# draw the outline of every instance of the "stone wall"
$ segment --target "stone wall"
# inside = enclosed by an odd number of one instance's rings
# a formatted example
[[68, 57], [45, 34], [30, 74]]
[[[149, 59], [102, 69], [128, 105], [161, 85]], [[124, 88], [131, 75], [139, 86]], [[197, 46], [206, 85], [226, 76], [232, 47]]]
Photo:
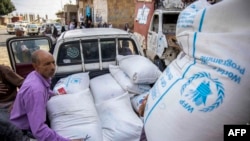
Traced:
[[114, 26], [112, 27], [120, 28], [124, 28], [125, 23], [129, 23], [130, 27], [133, 28], [133, 26], [135, 15], [135, 0], [80, 0], [78, 8], [79, 8], [79, 12], [83, 14], [81, 15], [86, 15], [85, 11], [85, 7], [89, 5], [92, 9], [92, 17], [93, 21], [96, 21], [95, 25], [96, 27], [97, 23], [101, 21], [103, 23], [105, 22], [110, 23]]
[[108, 22], [111, 23], [112, 23], [113, 27], [122, 28], [124, 28], [125, 23], [129, 23], [130, 27], [130, 29], [133, 25], [134, 20], [135, 16], [135, 1], [133, 0], [108, 0]]

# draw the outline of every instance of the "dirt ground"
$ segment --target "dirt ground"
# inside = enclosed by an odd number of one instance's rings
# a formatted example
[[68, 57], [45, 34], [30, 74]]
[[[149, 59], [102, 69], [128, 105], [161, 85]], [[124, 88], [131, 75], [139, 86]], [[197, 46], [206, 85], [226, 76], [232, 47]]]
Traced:
[[7, 50], [6, 47], [0, 47], [0, 64], [2, 64], [10, 66], [10, 63]]

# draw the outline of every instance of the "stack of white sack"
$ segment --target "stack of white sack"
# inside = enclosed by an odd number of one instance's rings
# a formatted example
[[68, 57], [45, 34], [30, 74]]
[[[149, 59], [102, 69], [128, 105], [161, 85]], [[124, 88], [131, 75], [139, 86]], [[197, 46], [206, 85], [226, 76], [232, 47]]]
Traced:
[[166, 68], [161, 76], [150, 91], [144, 115], [144, 122], [146, 135], [148, 141], [219, 141], [223, 141], [224, 135], [224, 125], [243, 125], [250, 121], [250, 112], [249, 108], [250, 104], [250, 67], [249, 63], [250, 57], [249, 53], [250, 49], [250, 17], [249, 0], [224, 0], [213, 5], [209, 5], [205, 0], [198, 0], [191, 4], [181, 12], [178, 19], [176, 33], [178, 41], [183, 50], [173, 62]]
[[121, 86], [123, 89], [129, 92], [129, 94], [134, 94], [132, 95], [131, 96], [131, 102], [134, 110], [139, 114], [139, 108], [141, 105], [143, 101], [148, 94], [149, 90], [152, 89], [150, 85], [155, 83], [162, 73], [156, 65], [146, 57], [138, 55], [129, 55], [125, 56], [119, 55], [117, 57], [118, 62], [118, 66], [111, 65], [109, 66], [109, 70], [112, 75], [115, 79]]
[[[74, 74], [67, 77], [63, 78], [59, 82], [57, 86], [61, 85], [64, 81], [65, 90], [67, 90], [67, 94], [59, 95], [53, 97], [48, 101], [47, 106], [48, 115], [50, 122], [51, 128], [57, 132], [60, 135], [66, 138], [75, 139], [83, 138], [89, 141], [103, 141], [101, 125], [100, 121], [94, 102], [92, 95], [89, 88], [86, 86], [89, 86], [89, 80], [88, 73], [81, 73], [77, 74]], [[55, 87], [54, 92], [58, 90], [55, 89], [59, 87]], [[73, 92], [75, 93], [68, 93]]]
[[132, 82], [136, 84], [154, 84], [159, 77], [162, 73], [157, 66], [152, 63], [149, 59], [143, 56], [139, 55], [125, 55], [127, 56], [118, 55], [117, 58], [118, 64], [120, 68], [124, 73], [128, 75]]
[[51, 98], [48, 102], [47, 106], [48, 112], [51, 128], [57, 132], [60, 135], [66, 138], [75, 139], [83, 138], [87, 139], [88, 137], [88, 141], [102, 141], [102, 133], [100, 120], [96, 110], [92, 96], [92, 95], [89, 89], [85, 89], [87, 90], [81, 90], [80, 92], [71, 94], [61, 95], [55, 96]]
[[128, 140], [129, 141], [139, 141], [143, 126], [143, 124], [141, 120], [134, 111], [131, 105], [129, 94], [117, 83], [110, 73], [108, 73], [94, 78], [90, 80], [90, 88], [92, 92], [98, 113], [101, 120], [102, 127], [103, 133], [103, 141], [124, 141]]
[[[151, 86], [148, 84], [141, 84], [133, 83], [126, 73], [122, 70], [121, 70], [119, 66], [111, 65], [109, 65], [109, 71], [110, 73], [120, 86], [126, 91], [132, 94], [141, 94], [147, 92], [151, 89]], [[129, 67], [131, 66], [126, 66]]]

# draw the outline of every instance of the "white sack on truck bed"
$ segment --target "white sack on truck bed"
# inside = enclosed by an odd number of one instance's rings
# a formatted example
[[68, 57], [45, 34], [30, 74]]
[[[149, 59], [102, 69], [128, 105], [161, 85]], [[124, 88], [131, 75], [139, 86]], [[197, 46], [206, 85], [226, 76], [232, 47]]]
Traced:
[[98, 76], [90, 80], [90, 86], [95, 102], [96, 108], [100, 117], [102, 126], [103, 134], [103, 141], [139, 141], [143, 125], [142, 121], [137, 115], [133, 109], [131, 103], [129, 94], [119, 85], [110, 73]]
[[121, 70], [119, 66], [111, 65], [109, 65], [109, 69], [110, 73], [120, 86], [125, 90], [133, 94], [141, 94], [150, 90], [151, 88], [152, 87], [148, 84], [136, 84], [132, 82], [128, 75]]
[[119, 67], [127, 74], [133, 83], [140, 84], [153, 84], [158, 79], [162, 72], [159, 69], [155, 64], [147, 58], [143, 56], [139, 55], [125, 55], [127, 56], [118, 55], [117, 58]]
[[90, 88], [94, 98], [95, 104], [101, 103], [105, 101], [119, 96], [126, 92], [122, 88], [116, 81], [109, 72], [108, 74], [101, 75], [91, 79], [90, 82]]
[[83, 72], [81, 73], [76, 73], [60, 79], [56, 84], [53, 89], [54, 92], [58, 94], [75, 93], [80, 92], [78, 91], [84, 90], [88, 88], [89, 88], [89, 73], [87, 72]]
[[101, 120], [103, 131], [103, 140], [106, 141], [139, 141], [140, 139], [141, 134], [143, 126], [143, 122], [142, 121], [133, 110], [131, 104], [129, 95], [127, 92], [115, 98], [113, 98], [98, 104], [96, 104], [97, 110]]
[[210, 6], [202, 5], [205, 0], [200, 0], [193, 3], [181, 12], [178, 20], [176, 32], [178, 41], [183, 49], [178, 56], [164, 71], [162, 75], [150, 91], [144, 115], [145, 130], [148, 141], [224, 141], [224, 125], [243, 125], [250, 121], [250, 67], [249, 63], [250, 57], [249, 53], [250, 49], [250, 12], [249, 8], [250, 0], [224, 0], [215, 4]]
[[92, 95], [89, 89], [85, 89], [73, 94], [58, 95], [53, 97], [48, 101], [47, 106], [48, 114], [51, 126], [51, 128], [57, 132], [57, 133], [66, 138], [74, 139], [85, 138], [90, 138], [86, 141], [103, 141], [102, 134], [100, 119], [99, 119], [94, 103]]

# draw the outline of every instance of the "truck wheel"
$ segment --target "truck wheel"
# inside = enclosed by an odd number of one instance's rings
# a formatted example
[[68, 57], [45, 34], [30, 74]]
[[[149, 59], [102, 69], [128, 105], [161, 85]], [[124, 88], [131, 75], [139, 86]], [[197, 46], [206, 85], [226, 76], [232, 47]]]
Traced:
[[164, 71], [164, 70], [166, 67], [164, 63], [161, 59], [157, 58], [155, 58], [153, 63], [162, 71]]

